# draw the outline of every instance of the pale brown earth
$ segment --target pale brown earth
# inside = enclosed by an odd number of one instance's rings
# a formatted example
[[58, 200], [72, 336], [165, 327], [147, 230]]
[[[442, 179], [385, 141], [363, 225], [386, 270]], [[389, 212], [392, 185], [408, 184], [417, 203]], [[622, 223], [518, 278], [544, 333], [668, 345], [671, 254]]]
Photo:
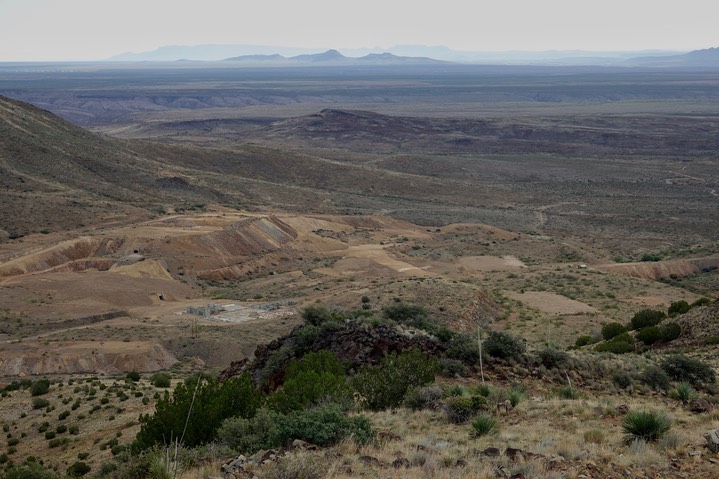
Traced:
[[[431, 229], [385, 216], [305, 215], [278, 213], [268, 215], [218, 208], [202, 213], [169, 215], [130, 225], [116, 224], [85, 229], [78, 237], [66, 232], [32, 236], [0, 244], [0, 301], [3, 313], [0, 335], [0, 375], [13, 375], [86, 372], [114, 374], [127, 370], [151, 371], [165, 368], [184, 358], [196, 358], [208, 368], [221, 368], [233, 360], [251, 356], [255, 346], [285, 332], [299, 322], [298, 309], [317, 301], [340, 308], [358, 308], [364, 295], [375, 312], [392, 299], [426, 304], [433, 315], [462, 331], [475, 328], [471, 308], [478, 297], [498, 305], [492, 314], [498, 328], [515, 328], [531, 340], [572, 344], [578, 335], [595, 332], [604, 321], [622, 320], [645, 305], [666, 304], [679, 299], [695, 300], [699, 295], [641, 278], [622, 279], [628, 265], [579, 268], [576, 263], [556, 263], [568, 251], [567, 244], [484, 225], [456, 224]], [[209, 304], [233, 305], [234, 311], [206, 319], [182, 313], [188, 307]], [[277, 303], [278, 310], [259, 312], [250, 307], [265, 303]], [[563, 334], [557, 337], [555, 319], [561, 317]], [[660, 267], [655, 263], [636, 267]]]
[[596, 266], [604, 271], [623, 274], [635, 277], [658, 280], [664, 278], [668, 278], [673, 275], [678, 276], [684, 276], [693, 274], [709, 268], [719, 269], [719, 256], [670, 260], [651, 262], [639, 262], [601, 265]]
[[592, 313], [598, 310], [584, 303], [551, 292], [539, 291], [528, 291], [523, 293], [511, 292], [506, 293], [508, 296], [524, 303], [528, 306], [546, 313], [558, 315], [562, 314], [571, 315], [585, 313]]

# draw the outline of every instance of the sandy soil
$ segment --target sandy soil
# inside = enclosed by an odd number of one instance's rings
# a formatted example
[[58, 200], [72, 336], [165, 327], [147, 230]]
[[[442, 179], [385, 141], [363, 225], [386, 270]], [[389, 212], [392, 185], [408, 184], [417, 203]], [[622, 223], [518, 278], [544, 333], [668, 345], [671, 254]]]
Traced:
[[572, 315], [576, 314], [596, 312], [596, 309], [582, 302], [570, 299], [555, 293], [543, 291], [529, 291], [522, 293], [507, 291], [507, 296], [520, 301], [530, 307], [547, 313], [560, 315]]

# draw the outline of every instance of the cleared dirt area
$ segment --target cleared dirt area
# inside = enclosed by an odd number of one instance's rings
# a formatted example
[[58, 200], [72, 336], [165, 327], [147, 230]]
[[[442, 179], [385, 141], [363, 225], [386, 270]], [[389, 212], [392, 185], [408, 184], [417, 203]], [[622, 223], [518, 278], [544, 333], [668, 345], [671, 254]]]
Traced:
[[529, 291], [525, 292], [508, 292], [507, 295], [512, 298], [522, 302], [531, 308], [539, 310], [546, 313], [558, 315], [572, 315], [596, 312], [596, 309], [584, 303], [560, 295], [555, 293], [543, 291]]
[[472, 256], [462, 257], [458, 260], [461, 265], [476, 271], [505, 271], [520, 270], [527, 267], [523, 262], [515, 257], [507, 255], [509, 256], [498, 257], [494, 256]]

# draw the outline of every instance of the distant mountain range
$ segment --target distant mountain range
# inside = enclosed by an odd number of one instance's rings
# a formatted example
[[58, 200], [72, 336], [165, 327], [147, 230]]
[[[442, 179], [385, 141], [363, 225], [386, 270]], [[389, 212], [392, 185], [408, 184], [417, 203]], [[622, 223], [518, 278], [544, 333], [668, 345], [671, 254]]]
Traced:
[[170, 62], [182, 60], [197, 61], [237, 61], [249, 64], [333, 64], [387, 64], [410, 63], [419, 64], [438, 61], [476, 64], [555, 65], [624, 65], [636, 58], [649, 59], [680, 56], [686, 52], [665, 50], [623, 51], [589, 51], [575, 50], [534, 52], [530, 51], [502, 51], [498, 52], [476, 51], [457, 51], [443, 46], [401, 45], [385, 49], [355, 49], [329, 50], [321, 52], [316, 49], [260, 45], [211, 45], [165, 46], [152, 51], [136, 53], [126, 53], [112, 57], [110, 61], [159, 61]]
[[248, 64], [277, 65], [298, 65], [309, 64], [316, 65], [320, 64], [325, 65], [389, 65], [410, 64], [414, 65], [431, 64], [442, 64], [447, 62], [426, 57], [418, 57], [398, 56], [390, 53], [370, 54], [360, 57], [349, 57], [345, 56], [336, 50], [332, 49], [322, 53], [297, 55], [289, 58], [278, 54], [266, 55], [246, 55], [229, 58], [224, 61]]
[[707, 49], [695, 50], [684, 54], [655, 57], [643, 57], [633, 59], [633, 62], [641, 66], [664, 67], [719, 67], [719, 48], [709, 48]]

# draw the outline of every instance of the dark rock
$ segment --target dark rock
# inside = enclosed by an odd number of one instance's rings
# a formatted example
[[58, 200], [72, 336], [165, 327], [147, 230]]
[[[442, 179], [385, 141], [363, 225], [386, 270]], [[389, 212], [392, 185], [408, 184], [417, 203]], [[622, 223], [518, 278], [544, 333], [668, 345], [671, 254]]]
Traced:
[[458, 459], [455, 464], [455, 467], [465, 467], [467, 466], [467, 462], [466, 461], [462, 459]]
[[397, 441], [401, 440], [401, 436], [389, 431], [379, 431], [377, 435], [379, 440], [384, 441]]
[[482, 451], [482, 454], [488, 457], [496, 457], [500, 456], [500, 450], [497, 448], [493, 447], [489, 447]]
[[523, 461], [524, 459], [523, 453], [521, 449], [517, 449], [508, 447], [503, 454], [508, 457], [514, 461]]
[[[427, 336], [418, 336], [408, 337], [402, 330], [388, 325], [371, 326], [366, 324], [349, 323], [342, 329], [317, 337], [311, 346], [311, 351], [330, 350], [341, 360], [350, 363], [350, 367], [356, 370], [361, 366], [378, 364], [386, 354], [418, 348], [425, 354], [441, 357], [446, 356], [446, 347]], [[273, 391], [284, 383], [283, 371], [293, 356], [289, 354], [278, 361], [277, 352], [288, 345], [290, 352], [294, 350], [294, 338], [290, 335], [277, 339], [266, 345], [259, 345], [254, 353], [255, 359], [251, 364], [240, 362], [234, 363], [219, 375], [221, 379], [227, 379], [249, 370], [255, 380], [259, 380], [262, 372], [269, 373], [264, 390]], [[270, 361], [274, 361], [272, 371], [264, 371]]]
[[561, 456], [556, 455], [551, 457], [550, 457], [546, 464], [546, 468], [549, 470], [557, 470], [563, 468], [565, 464], [565, 459]]
[[615, 407], [616, 412], [621, 415], [626, 415], [629, 411], [629, 406], [626, 404], [621, 404]]
[[392, 463], [392, 467], [397, 469], [402, 468], [409, 468], [410, 466], [410, 461], [406, 458], [396, 458]]
[[366, 455], [363, 455], [358, 458], [359, 461], [369, 465], [373, 465], [377, 466], [381, 465], [380, 461], [375, 457]]
[[690, 411], [697, 413], [701, 413], [708, 412], [711, 408], [711, 406], [706, 399], [702, 398], [698, 398], [690, 401], [689, 406]]

